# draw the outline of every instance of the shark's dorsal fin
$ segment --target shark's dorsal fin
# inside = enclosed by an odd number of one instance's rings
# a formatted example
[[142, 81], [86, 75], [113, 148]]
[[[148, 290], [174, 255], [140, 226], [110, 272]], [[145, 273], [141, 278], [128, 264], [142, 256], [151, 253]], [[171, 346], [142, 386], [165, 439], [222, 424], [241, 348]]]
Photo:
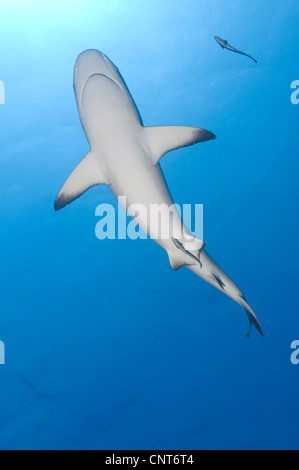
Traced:
[[100, 184], [109, 184], [91, 152], [89, 152], [81, 161], [68, 178], [61, 189], [55, 201], [54, 207], [56, 211], [64, 207], [80, 196], [91, 187]]
[[156, 165], [164, 154], [172, 150], [210, 140], [217, 138], [214, 134], [206, 130], [194, 127], [178, 126], [161, 126], [157, 127], [145, 127], [144, 130], [146, 136], [146, 140], [150, 158], [153, 164]]

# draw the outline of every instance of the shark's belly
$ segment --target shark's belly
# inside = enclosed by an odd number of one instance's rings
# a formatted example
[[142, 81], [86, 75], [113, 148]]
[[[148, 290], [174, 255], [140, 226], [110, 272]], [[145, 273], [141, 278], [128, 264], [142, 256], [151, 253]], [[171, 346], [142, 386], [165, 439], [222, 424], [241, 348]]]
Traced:
[[172, 238], [182, 238], [182, 234], [184, 230], [180, 215], [174, 203], [170, 193], [161, 168], [159, 164], [153, 166], [142, 147], [135, 143], [127, 145], [122, 141], [121, 149], [119, 145], [114, 145], [114, 149], [111, 153], [111, 148], [105, 159], [105, 163], [110, 179], [110, 188], [115, 196], [128, 213], [142, 229], [146, 233], [165, 249], [167, 250], [172, 242]]

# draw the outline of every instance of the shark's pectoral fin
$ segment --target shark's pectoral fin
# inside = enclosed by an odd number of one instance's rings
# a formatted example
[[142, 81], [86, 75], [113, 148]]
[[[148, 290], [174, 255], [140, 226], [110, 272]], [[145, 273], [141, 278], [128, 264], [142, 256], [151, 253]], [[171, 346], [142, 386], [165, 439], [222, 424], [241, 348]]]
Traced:
[[160, 126], [158, 127], [145, 127], [144, 132], [146, 136], [146, 142], [148, 147], [151, 160], [154, 165], [156, 165], [164, 154], [172, 150], [217, 138], [214, 134], [209, 131], [200, 128], [181, 126]]
[[54, 207], [56, 211], [64, 207], [79, 197], [92, 186], [103, 184], [109, 184], [105, 176], [96, 161], [92, 152], [89, 152], [78, 165], [71, 174], [62, 187], [55, 201]]

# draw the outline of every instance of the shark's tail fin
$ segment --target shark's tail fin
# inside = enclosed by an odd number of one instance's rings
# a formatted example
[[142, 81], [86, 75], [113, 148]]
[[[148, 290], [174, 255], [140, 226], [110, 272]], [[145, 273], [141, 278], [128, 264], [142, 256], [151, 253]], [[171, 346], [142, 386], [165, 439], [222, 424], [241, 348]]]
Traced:
[[262, 336], [264, 336], [261, 325], [260, 324], [256, 316], [250, 307], [245, 299], [246, 298], [238, 297], [239, 298], [235, 299], [238, 304], [244, 309], [248, 317], [249, 321], [250, 324], [249, 329], [246, 334], [246, 337], [250, 338], [252, 323], [261, 335]]
[[[248, 304], [243, 293], [237, 285], [232, 280], [208, 254], [204, 248], [200, 253], [199, 261], [197, 263], [191, 258], [191, 263], [189, 264], [190, 256], [187, 263], [184, 264], [190, 271], [207, 282], [232, 299], [242, 307], [246, 313], [249, 320], [250, 326], [246, 336], [249, 337], [251, 330], [253, 324], [260, 334], [263, 336], [263, 332], [260, 324], [256, 316]], [[186, 261], [186, 254], [185, 259]]]

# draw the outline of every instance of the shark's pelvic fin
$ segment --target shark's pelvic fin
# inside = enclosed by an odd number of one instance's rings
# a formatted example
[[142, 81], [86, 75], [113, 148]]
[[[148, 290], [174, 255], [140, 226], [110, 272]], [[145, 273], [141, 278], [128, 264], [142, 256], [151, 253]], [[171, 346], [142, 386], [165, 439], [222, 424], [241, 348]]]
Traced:
[[182, 242], [174, 238], [172, 238], [174, 249], [169, 251], [168, 254], [170, 263], [175, 272], [183, 266], [192, 266], [198, 264], [202, 267], [202, 264], [200, 258], [201, 250], [205, 247], [205, 243], [203, 241], [194, 238], [192, 242]]
[[209, 131], [200, 128], [181, 126], [160, 126], [158, 127], [145, 127], [144, 132], [146, 135], [146, 140], [149, 150], [149, 154], [152, 162], [155, 166], [164, 154], [172, 150], [217, 138], [214, 134]]
[[78, 165], [71, 174], [62, 187], [55, 201], [54, 207], [56, 211], [64, 207], [80, 196], [91, 187], [100, 184], [109, 184], [105, 176], [101, 170], [94, 157], [91, 151], [89, 152]]

